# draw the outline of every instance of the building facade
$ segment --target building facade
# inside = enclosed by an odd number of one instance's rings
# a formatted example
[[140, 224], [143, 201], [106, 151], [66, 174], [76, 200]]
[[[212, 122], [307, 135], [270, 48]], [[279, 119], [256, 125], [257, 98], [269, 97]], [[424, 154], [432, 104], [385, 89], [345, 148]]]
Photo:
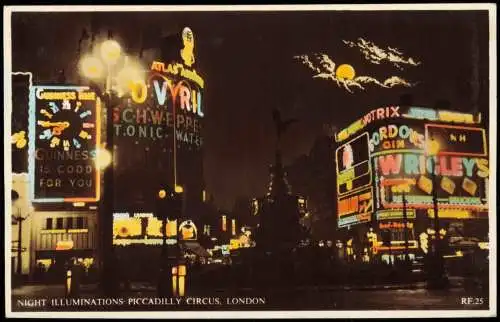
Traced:
[[[343, 236], [343, 246], [350, 249], [344, 253], [364, 258], [367, 254], [387, 261], [409, 254], [411, 259], [429, 252], [430, 242], [437, 235], [446, 240], [448, 254], [459, 254], [464, 247], [478, 246], [488, 241], [488, 198], [489, 174], [488, 143], [486, 131], [481, 124], [481, 115], [417, 107], [399, 106], [391, 106], [374, 109], [336, 134], [337, 196], [338, 227]], [[436, 220], [435, 209], [438, 215]]]
[[29, 196], [29, 181], [27, 173], [18, 174], [14, 173], [12, 176], [12, 193], [14, 198], [11, 203], [12, 210], [11, 215], [12, 222], [11, 231], [11, 271], [25, 276], [30, 274], [30, 263], [32, 259], [31, 252], [32, 247], [30, 236], [32, 229], [34, 215], [33, 210]]

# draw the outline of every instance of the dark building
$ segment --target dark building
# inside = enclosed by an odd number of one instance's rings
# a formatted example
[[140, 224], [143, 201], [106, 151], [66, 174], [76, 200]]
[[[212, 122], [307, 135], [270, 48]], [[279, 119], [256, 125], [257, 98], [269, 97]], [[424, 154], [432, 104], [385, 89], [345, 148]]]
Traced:
[[296, 193], [305, 197], [307, 204], [307, 215], [303, 218], [304, 222], [311, 230], [312, 237], [315, 241], [324, 240], [335, 240], [336, 220], [335, 211], [336, 207], [335, 186], [335, 174], [334, 153], [335, 145], [334, 138], [328, 135], [324, 135], [317, 138], [312, 147], [308, 155], [302, 155], [287, 167], [288, 179]]

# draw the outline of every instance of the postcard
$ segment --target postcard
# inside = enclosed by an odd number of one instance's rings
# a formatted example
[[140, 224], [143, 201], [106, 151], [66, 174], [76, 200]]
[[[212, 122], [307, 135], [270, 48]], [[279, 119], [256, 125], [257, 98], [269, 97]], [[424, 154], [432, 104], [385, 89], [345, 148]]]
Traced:
[[497, 125], [496, 86], [496, 7], [492, 4], [376, 4], [372, 5], [97, 6], [12, 6], [4, 8], [5, 241], [5, 314], [9, 317], [210, 318], [313, 317], [349, 318], [442, 317], [481, 317], [497, 315], [496, 236]]

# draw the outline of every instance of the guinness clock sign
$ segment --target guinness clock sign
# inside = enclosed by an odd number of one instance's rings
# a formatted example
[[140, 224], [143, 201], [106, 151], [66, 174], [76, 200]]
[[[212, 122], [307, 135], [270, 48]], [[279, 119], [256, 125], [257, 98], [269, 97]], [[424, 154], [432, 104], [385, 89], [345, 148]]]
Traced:
[[30, 93], [29, 169], [32, 185], [32, 201], [37, 202], [74, 202], [81, 201], [92, 202], [99, 200], [99, 171], [95, 166], [96, 150], [100, 143], [100, 101], [95, 92], [91, 91], [86, 87], [50, 86], [33, 86]]

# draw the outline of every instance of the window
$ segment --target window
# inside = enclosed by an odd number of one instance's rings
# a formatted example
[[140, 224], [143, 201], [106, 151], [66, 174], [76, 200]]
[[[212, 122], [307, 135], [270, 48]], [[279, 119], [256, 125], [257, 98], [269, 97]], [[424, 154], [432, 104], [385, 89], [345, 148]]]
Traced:
[[73, 227], [73, 218], [69, 217], [71, 218], [67, 218], [66, 224], [66, 228], [68, 229], [72, 229]]
[[53, 219], [51, 218], [47, 218], [46, 221], [45, 229], [49, 230], [53, 228]]
[[81, 229], [85, 227], [83, 227], [84, 223], [84, 218], [82, 217], [77, 217], [76, 220], [76, 227], [77, 229]]
[[63, 218], [57, 218], [56, 221], [56, 229], [63, 229]]

